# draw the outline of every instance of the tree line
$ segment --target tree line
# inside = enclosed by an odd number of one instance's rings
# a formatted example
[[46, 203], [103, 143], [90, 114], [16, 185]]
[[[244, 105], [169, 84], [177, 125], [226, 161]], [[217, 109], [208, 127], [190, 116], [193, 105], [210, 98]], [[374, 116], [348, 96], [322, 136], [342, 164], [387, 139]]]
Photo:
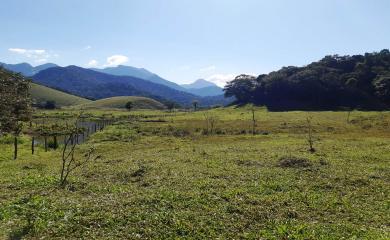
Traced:
[[390, 54], [389, 50], [385, 49], [379, 52], [367, 53], [363, 55], [344, 56], [334, 55], [329, 55], [318, 61], [302, 67], [289, 66], [267, 74], [263, 74], [256, 77], [248, 75], [240, 75], [226, 85], [224, 89], [226, 97], [236, 97], [236, 104], [243, 104], [252, 103], [258, 105], [265, 105], [271, 110], [329, 110], [346, 109], [381, 110], [390, 108]]

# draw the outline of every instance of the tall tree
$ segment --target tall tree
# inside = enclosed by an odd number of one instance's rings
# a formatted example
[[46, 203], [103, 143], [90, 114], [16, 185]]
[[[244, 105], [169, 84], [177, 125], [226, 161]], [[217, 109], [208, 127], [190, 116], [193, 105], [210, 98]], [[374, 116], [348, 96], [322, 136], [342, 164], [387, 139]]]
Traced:
[[194, 110], [195, 111], [196, 111], [198, 106], [199, 102], [198, 100], [193, 100], [192, 103]]
[[14, 137], [14, 159], [16, 159], [18, 154], [18, 138], [23, 128], [23, 123], [29, 121], [31, 118], [32, 109], [31, 108], [31, 100], [29, 92], [30, 85], [30, 81], [24, 77], [20, 74], [11, 72], [4, 69], [5, 68], [0, 67], [0, 134], [12, 134]]
[[225, 93], [225, 97], [230, 97], [235, 96], [237, 100], [237, 102], [241, 103], [245, 103], [252, 102], [253, 98], [253, 92], [255, 91], [257, 84], [256, 77], [242, 74], [242, 75], [237, 76], [233, 81], [227, 83], [227, 84], [224, 89]]

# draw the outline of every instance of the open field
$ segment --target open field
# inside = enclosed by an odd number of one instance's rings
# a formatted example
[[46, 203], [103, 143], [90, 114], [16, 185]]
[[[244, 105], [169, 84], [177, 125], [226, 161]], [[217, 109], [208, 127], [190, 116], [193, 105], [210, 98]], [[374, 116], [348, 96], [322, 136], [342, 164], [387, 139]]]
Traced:
[[[31, 156], [29, 136], [22, 137], [19, 160], [12, 160], [12, 145], [4, 137], [0, 142], [0, 239], [78, 239], [266, 239], [390, 239], [389, 191], [390, 187], [390, 112], [268, 112], [261, 107], [255, 110], [256, 127], [254, 136], [252, 132], [252, 113], [249, 107], [236, 108], [231, 107], [194, 112], [173, 112], [149, 110], [128, 112], [119, 110], [110, 112], [113, 116], [130, 115], [127, 120], [120, 121], [91, 136], [87, 142], [77, 147], [79, 157], [93, 144], [101, 158], [87, 164], [72, 175], [66, 189], [58, 187], [61, 150], [45, 152], [41, 147], [37, 149], [35, 155]], [[307, 117], [311, 117], [315, 152], [309, 153]], [[101, 110], [90, 110], [91, 115], [100, 115], [109, 113]], [[47, 115], [55, 116], [58, 112], [47, 111]]]
[[38, 103], [44, 103], [47, 101], [54, 101], [58, 107], [63, 107], [76, 105], [80, 104], [84, 104], [92, 101], [90, 100], [76, 96], [66, 93], [50, 88], [40, 85], [33, 83], [31, 83], [31, 90], [30, 88], [31, 97]]

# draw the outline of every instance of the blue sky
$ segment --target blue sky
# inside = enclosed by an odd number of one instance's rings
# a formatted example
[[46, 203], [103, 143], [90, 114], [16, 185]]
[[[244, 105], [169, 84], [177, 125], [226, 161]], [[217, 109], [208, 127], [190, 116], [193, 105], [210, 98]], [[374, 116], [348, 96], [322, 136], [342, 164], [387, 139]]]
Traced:
[[318, 60], [328, 54], [357, 54], [390, 48], [390, 1], [386, 0], [263, 0], [92, 0], [1, 0], [0, 11], [1, 32], [0, 45], [1, 62], [12, 63], [27, 62], [36, 65], [46, 62], [53, 62], [63, 66], [71, 65], [104, 67], [120, 64], [146, 68], [169, 80], [181, 83], [187, 83], [199, 78], [206, 78], [221, 85], [239, 73], [257, 74], [267, 73], [283, 66], [294, 65], [300, 66]]

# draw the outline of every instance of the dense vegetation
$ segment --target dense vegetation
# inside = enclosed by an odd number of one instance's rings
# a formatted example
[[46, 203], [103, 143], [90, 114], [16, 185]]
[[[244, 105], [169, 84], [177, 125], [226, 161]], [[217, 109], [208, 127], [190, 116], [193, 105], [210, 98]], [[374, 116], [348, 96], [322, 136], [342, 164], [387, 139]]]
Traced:
[[[37, 146], [35, 154], [31, 156], [29, 135], [23, 135], [19, 160], [12, 161], [12, 147], [3, 137], [0, 142], [0, 239], [225, 239], [389, 239], [389, 201], [390, 117], [389, 112], [319, 112], [311, 112], [315, 152], [311, 153], [307, 142], [308, 130], [305, 112], [269, 112], [261, 108], [255, 108], [255, 135], [252, 134], [252, 108], [238, 108], [231, 107], [195, 112], [139, 111], [92, 111], [84, 113], [96, 117], [111, 113], [118, 117], [123, 114], [126, 118], [89, 137], [88, 141], [80, 145], [75, 157], [82, 158], [93, 145], [100, 158], [87, 164], [70, 175], [66, 189], [58, 187], [61, 165], [61, 148], [46, 152], [42, 146]], [[77, 115], [77, 111], [49, 111], [36, 113], [48, 120]], [[211, 119], [214, 123], [214, 130], [210, 128]]]
[[321, 61], [315, 62], [303, 67], [285, 67], [278, 71], [273, 72], [255, 77], [245, 75], [241, 75], [226, 85], [225, 90], [225, 96], [235, 96], [239, 104], [252, 103], [265, 105], [270, 109], [277, 109], [281, 110], [294, 109], [303, 109], [320, 110], [345, 108], [360, 109], [386, 109], [390, 107], [390, 54], [389, 50], [383, 50], [379, 52], [367, 53], [365, 55], [343, 56], [334, 55], [324, 57]]

